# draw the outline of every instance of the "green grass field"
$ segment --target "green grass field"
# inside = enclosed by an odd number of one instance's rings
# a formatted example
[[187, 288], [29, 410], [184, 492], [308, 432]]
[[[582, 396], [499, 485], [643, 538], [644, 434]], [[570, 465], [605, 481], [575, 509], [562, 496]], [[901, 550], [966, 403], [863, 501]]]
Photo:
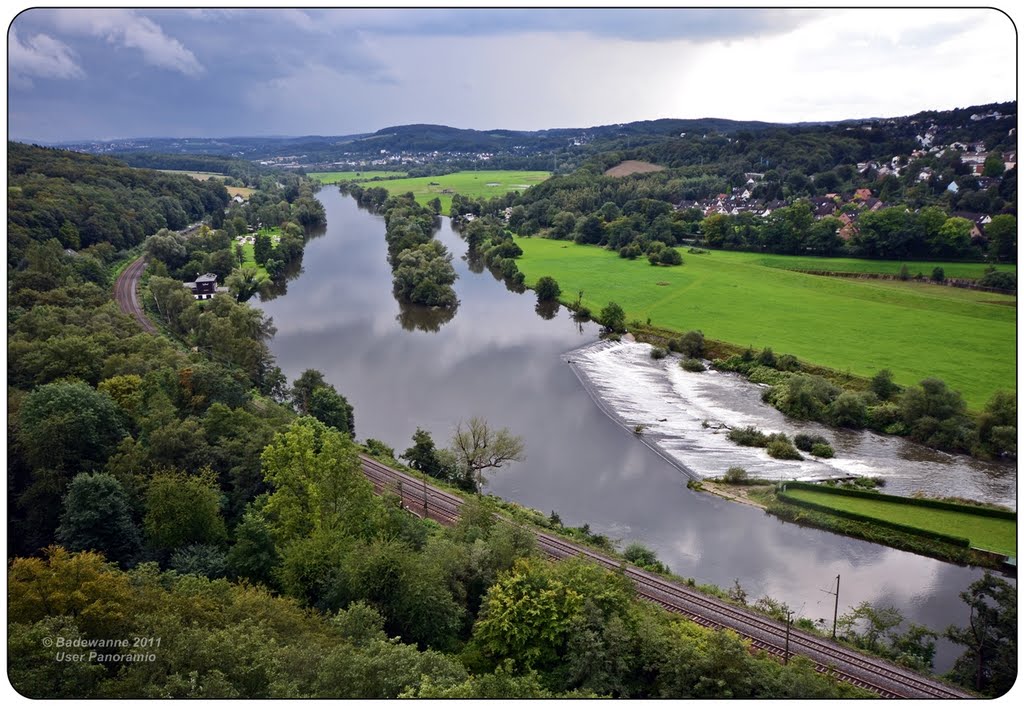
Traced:
[[972, 547], [1016, 557], [1016, 522], [1011, 520], [980, 516], [956, 511], [899, 504], [884, 501], [830, 494], [798, 489], [787, 489], [785, 495], [822, 506], [855, 513], [869, 517], [968, 539]]
[[[835, 258], [800, 256], [772, 255], [722, 251], [716, 251], [716, 255], [735, 258], [745, 262], [756, 262], [767, 267], [795, 270], [809, 270], [858, 273], [872, 273], [897, 275], [903, 265], [907, 265], [911, 278], [919, 273], [929, 278], [935, 267], [942, 267], [947, 278], [980, 279], [984, 274], [987, 263], [959, 263], [924, 261], [867, 260], [848, 258]], [[1016, 265], [1001, 264], [996, 268], [1001, 271], [1016, 272]]]
[[[256, 263], [254, 255], [254, 244], [247, 244], [242, 244], [244, 261], [243, 264], [254, 265], [262, 274], [270, 276], [265, 267]], [[281, 230], [278, 226], [271, 228], [263, 228], [258, 232], [272, 236], [280, 236]]]
[[[435, 197], [441, 198], [441, 213], [446, 216], [450, 210], [452, 193], [458, 193], [471, 198], [491, 197], [500, 195], [513, 190], [522, 191], [548, 178], [550, 172], [538, 171], [464, 171], [442, 176], [422, 177], [392, 180], [370, 185], [384, 187], [392, 194], [413, 192], [418, 202], [425, 205]], [[452, 192], [445, 195], [444, 190]]]
[[306, 175], [310, 178], [315, 179], [326, 185], [333, 184], [343, 181], [351, 181], [364, 182], [369, 181], [377, 177], [383, 178], [394, 177], [404, 177], [407, 173], [403, 171], [367, 171], [354, 171], [342, 172], [338, 171], [328, 172], [311, 172]]
[[807, 275], [761, 264], [764, 255], [717, 251], [697, 256], [683, 251], [684, 265], [677, 267], [653, 267], [644, 259], [629, 261], [601, 248], [539, 238], [516, 238], [525, 253], [517, 262], [529, 286], [545, 275], [557, 279], [567, 303], [583, 290], [583, 302], [596, 314], [611, 300], [625, 308], [628, 322], [637, 320], [677, 331], [701, 329], [708, 338], [796, 355], [801, 360], [866, 377], [888, 367], [900, 384], [909, 385], [934, 375], [961, 392], [971, 409], [980, 409], [996, 389], [1016, 389], [1016, 297], [914, 282], [856, 280]]

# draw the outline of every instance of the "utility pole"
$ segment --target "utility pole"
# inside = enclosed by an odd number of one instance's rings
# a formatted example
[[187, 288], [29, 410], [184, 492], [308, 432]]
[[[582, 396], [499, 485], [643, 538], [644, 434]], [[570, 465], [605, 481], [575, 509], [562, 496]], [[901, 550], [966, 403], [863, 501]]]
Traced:
[[423, 518], [427, 520], [428, 514], [428, 497], [427, 486], [425, 478], [423, 478], [423, 512], [424, 510]]
[[784, 665], [788, 664], [789, 652], [789, 647], [792, 612], [791, 610], [787, 610], [786, 631], [785, 640]]
[[832, 638], [834, 640], [836, 639], [836, 635], [838, 611], [839, 590], [840, 582], [840, 575], [837, 575], [836, 580], [836, 588], [834, 593], [831, 591], [820, 589], [824, 592], [835, 596], [835, 602], [833, 623]]

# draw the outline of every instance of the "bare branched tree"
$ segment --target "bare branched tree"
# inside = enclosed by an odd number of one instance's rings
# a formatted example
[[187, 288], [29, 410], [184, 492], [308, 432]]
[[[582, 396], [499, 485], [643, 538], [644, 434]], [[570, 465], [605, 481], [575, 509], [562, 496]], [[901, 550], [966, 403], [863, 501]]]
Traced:
[[460, 466], [473, 481], [479, 485], [486, 483], [482, 473], [488, 469], [495, 469], [510, 461], [522, 461], [524, 457], [524, 445], [521, 437], [514, 435], [506, 428], [494, 431], [484, 419], [474, 416], [467, 422], [459, 422], [451, 441], [451, 450], [456, 456]]

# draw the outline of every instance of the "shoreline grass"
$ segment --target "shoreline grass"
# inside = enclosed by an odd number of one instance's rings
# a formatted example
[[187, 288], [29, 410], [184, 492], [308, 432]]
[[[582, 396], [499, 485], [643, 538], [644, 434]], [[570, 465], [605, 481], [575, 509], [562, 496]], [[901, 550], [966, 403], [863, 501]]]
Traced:
[[790, 488], [785, 491], [786, 495], [826, 508], [831, 508], [856, 513], [865, 517], [882, 520], [967, 539], [973, 548], [1012, 556], [1016, 556], [1016, 522], [1011, 520], [977, 515], [950, 509], [943, 509], [900, 504], [867, 498], [828, 494], [797, 488]]

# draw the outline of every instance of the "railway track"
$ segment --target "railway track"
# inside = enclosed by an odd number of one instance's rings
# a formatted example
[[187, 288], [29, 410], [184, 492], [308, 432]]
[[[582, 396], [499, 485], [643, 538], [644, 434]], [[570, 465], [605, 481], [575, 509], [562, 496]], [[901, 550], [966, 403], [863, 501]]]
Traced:
[[115, 283], [114, 296], [121, 310], [134, 318], [147, 333], [153, 334], [157, 333], [157, 329], [145, 314], [138, 297], [138, 290], [140, 278], [146, 266], [145, 257], [140, 257], [129, 265], [121, 274]]
[[[786, 626], [765, 616], [735, 606], [660, 576], [624, 563], [591, 549], [539, 530], [533, 530], [539, 549], [554, 560], [582, 555], [609, 569], [620, 570], [635, 584], [638, 595], [672, 612], [683, 615], [703, 626], [717, 629], [728, 628], [751, 641], [752, 646], [783, 658], [785, 654]], [[789, 654], [807, 657], [815, 663], [817, 671], [826, 673], [887, 698], [973, 698], [970, 694], [880, 659], [864, 655], [827, 639], [792, 628], [789, 632]], [[405, 507], [416, 514], [449, 525], [457, 522], [463, 500], [368, 457], [362, 456], [363, 469], [378, 493], [388, 491], [399, 494]]]

